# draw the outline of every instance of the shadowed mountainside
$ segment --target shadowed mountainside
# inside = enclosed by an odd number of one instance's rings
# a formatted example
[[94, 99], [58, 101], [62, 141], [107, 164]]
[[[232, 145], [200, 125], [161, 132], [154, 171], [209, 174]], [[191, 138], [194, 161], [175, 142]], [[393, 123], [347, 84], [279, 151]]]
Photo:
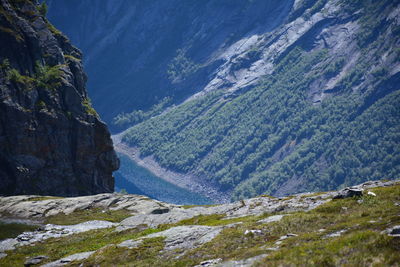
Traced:
[[85, 87], [86, 79], [81, 62], [81, 52], [70, 44], [69, 40], [48, 22], [41, 7], [28, 0], [12, 1], [0, 0], [0, 167], [0, 195], [29, 194], [46, 194], [68, 196], [83, 195], [114, 191], [114, 180], [112, 173], [119, 165], [108, 129], [91, 106]]

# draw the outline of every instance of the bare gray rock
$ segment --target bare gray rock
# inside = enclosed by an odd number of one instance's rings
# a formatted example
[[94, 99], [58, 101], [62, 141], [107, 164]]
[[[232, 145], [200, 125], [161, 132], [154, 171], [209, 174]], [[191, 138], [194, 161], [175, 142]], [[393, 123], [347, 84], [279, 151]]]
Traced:
[[130, 249], [139, 247], [142, 244], [143, 240], [144, 239], [140, 239], [136, 240], [128, 240], [124, 241], [117, 245], [119, 247], [123, 247], [130, 248]]
[[140, 239], [134, 240], [128, 240], [121, 243], [117, 246], [123, 247], [132, 248], [138, 247], [144, 239], [159, 237], [165, 237], [165, 250], [184, 249], [192, 249], [210, 241], [216, 237], [224, 227], [215, 227], [195, 225], [189, 226], [181, 226], [173, 227], [164, 231], [148, 235]]
[[210, 266], [223, 267], [248, 267], [253, 266], [254, 263], [266, 257], [268, 255], [266, 254], [263, 254], [250, 258], [242, 260], [234, 261], [230, 261], [219, 263], [221, 264], [212, 265]]
[[363, 195], [363, 191], [362, 189], [354, 188], [345, 188], [337, 193], [333, 198], [334, 199], [340, 199], [354, 197], [360, 197]]
[[22, 196], [0, 197], [0, 214], [7, 214], [11, 217], [29, 219], [35, 219], [40, 220], [41, 218], [59, 214], [60, 213], [69, 214], [75, 211], [91, 208], [96, 208], [114, 210], [126, 209], [132, 212], [132, 214], [141, 213], [145, 214], [154, 212], [154, 210], [163, 209], [168, 209], [175, 206], [175, 205], [164, 203], [156, 200], [152, 200], [144, 196], [123, 194], [110, 194], [102, 194], [87, 196], [69, 198], [47, 199], [48, 200], [33, 201], [29, 200], [38, 196]]
[[396, 237], [400, 237], [400, 225], [398, 225], [387, 229], [384, 231], [382, 232], [390, 236]]
[[341, 235], [346, 232], [348, 231], [345, 229], [343, 229], [338, 231], [325, 235], [324, 239], [325, 238], [329, 238], [342, 236]]
[[257, 221], [260, 223], [266, 224], [267, 223], [275, 222], [279, 221], [285, 216], [287, 215], [272, 215], [274, 216], [270, 216], [264, 219]]
[[204, 261], [202, 262], [198, 265], [194, 266], [195, 267], [207, 267], [216, 266], [217, 264], [222, 262], [222, 259], [220, 258], [216, 258], [218, 259], [213, 259]]
[[19, 243], [18, 240], [10, 238], [11, 239], [7, 239], [0, 241], [0, 252], [2, 252], [14, 249], [17, 244]]
[[30, 267], [28, 266], [36, 265], [42, 262], [46, 259], [48, 259], [48, 257], [44, 255], [41, 255], [37, 256], [30, 258], [25, 261], [24, 266]]
[[165, 242], [165, 250], [184, 249], [191, 249], [199, 246], [210, 241], [216, 237], [220, 232], [224, 228], [220, 227], [215, 227], [195, 225], [189, 226], [182, 226], [174, 227], [164, 231], [157, 233], [152, 234], [147, 236], [147, 238], [160, 237], [166, 237]]
[[43, 267], [54, 267], [63, 266], [69, 264], [74, 261], [78, 261], [86, 259], [90, 257], [95, 251], [88, 251], [90, 252], [86, 252], [74, 254], [63, 258], [53, 262], [48, 263], [44, 265], [41, 266]]
[[2, 252], [15, 249], [16, 247], [28, 245], [38, 242], [43, 241], [50, 238], [58, 238], [68, 236], [73, 234], [80, 233], [92, 230], [99, 229], [109, 228], [114, 226], [117, 224], [106, 221], [101, 221], [95, 220], [93, 221], [89, 221], [82, 223], [74, 225], [64, 225], [66, 226], [49, 224], [45, 225], [44, 229], [31, 232], [25, 232], [12, 239], [7, 239], [0, 242], [0, 252]]

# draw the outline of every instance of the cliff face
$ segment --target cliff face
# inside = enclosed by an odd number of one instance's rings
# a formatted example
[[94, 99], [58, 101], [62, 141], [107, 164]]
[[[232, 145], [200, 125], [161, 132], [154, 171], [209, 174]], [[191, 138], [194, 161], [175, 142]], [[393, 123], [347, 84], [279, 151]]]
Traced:
[[0, 194], [6, 195], [25, 194], [45, 194], [69, 196], [92, 194], [103, 192], [112, 192], [114, 188], [112, 173], [119, 165], [107, 127], [100, 119], [90, 104], [85, 87], [86, 77], [81, 64], [81, 52], [70, 44], [69, 40], [51, 25], [44, 17], [45, 11], [31, 1], [26, 0], [14, 1], [0, 0], [0, 61], [1, 65], [0, 74]]

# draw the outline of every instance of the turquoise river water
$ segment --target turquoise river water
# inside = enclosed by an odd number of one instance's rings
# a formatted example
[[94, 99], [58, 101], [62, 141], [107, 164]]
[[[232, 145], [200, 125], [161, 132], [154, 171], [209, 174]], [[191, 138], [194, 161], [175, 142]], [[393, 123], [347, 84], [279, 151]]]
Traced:
[[170, 203], [185, 205], [197, 205], [214, 204], [211, 200], [206, 197], [183, 188], [179, 187], [160, 178], [151, 173], [150, 171], [140, 166], [124, 154], [118, 153], [121, 163], [120, 169], [114, 173], [116, 192], [125, 189], [128, 193], [144, 195], [154, 199]]

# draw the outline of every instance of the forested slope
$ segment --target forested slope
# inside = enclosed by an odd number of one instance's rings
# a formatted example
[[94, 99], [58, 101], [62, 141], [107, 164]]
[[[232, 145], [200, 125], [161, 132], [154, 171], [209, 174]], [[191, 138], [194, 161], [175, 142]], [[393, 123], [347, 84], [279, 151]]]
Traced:
[[[400, 174], [400, 96], [399, 1], [349, 1], [300, 1], [293, 7], [284, 24], [273, 31], [257, 35], [257, 41], [224, 65], [226, 77], [235, 76], [234, 83], [220, 87], [206, 87], [203, 92], [157, 116], [152, 117], [128, 130], [122, 139], [131, 145], [139, 148], [143, 155], [153, 155], [162, 166], [180, 172], [193, 174], [216, 183], [221, 190], [233, 190], [233, 197], [237, 199], [267, 193], [276, 195], [313, 190], [327, 190], [368, 180], [398, 178]], [[257, 71], [257, 82], [246, 84], [240, 82]]]
[[88, 88], [95, 108], [115, 133], [142, 119], [141, 112], [132, 112], [140, 110], [146, 112], [157, 109], [157, 104], [166, 107], [180, 102], [194, 93], [201, 91], [213, 78], [225, 61], [226, 53], [231, 54], [236, 52], [228, 50], [234, 43], [252, 43], [245, 40], [250, 36], [269, 31], [280, 25], [290, 11], [294, 1], [268, 0], [209, 0], [205, 1], [191, 0], [167, 0], [159, 1], [125, 0], [110, 1], [106, 0], [48, 0], [50, 21], [70, 38], [85, 54], [83, 61], [89, 77]]

